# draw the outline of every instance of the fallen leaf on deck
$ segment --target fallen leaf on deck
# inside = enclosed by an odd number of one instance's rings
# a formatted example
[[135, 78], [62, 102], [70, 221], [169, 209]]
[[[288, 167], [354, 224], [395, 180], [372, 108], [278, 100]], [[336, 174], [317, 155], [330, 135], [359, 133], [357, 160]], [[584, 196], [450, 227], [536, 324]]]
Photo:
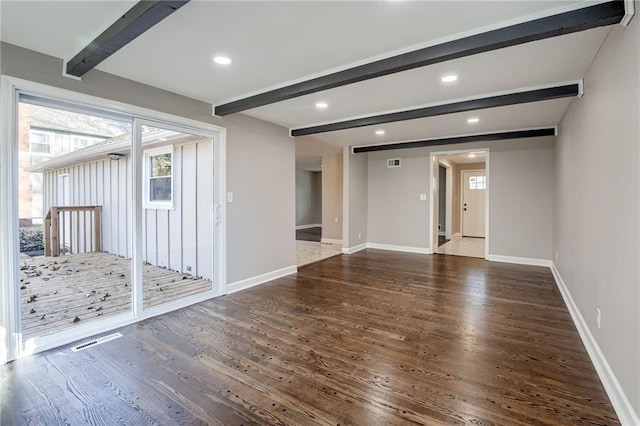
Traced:
[[77, 316], [73, 319], [72, 323], [75, 323], [80, 321], [81, 319]]
[[36, 313], [35, 309], [33, 307], [30, 311], [30, 314], [32, 314]]

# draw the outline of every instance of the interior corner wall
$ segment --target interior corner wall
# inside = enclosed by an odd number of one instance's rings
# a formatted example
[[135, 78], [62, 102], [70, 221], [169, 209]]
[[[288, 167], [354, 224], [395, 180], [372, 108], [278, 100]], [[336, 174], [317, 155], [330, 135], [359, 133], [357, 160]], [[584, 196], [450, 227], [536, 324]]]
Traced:
[[343, 240], [343, 234], [342, 232], [343, 224], [343, 154], [323, 156], [322, 161], [322, 239]]
[[[372, 243], [424, 249], [429, 249], [429, 214], [430, 204], [429, 165], [431, 152], [443, 152], [455, 150], [473, 150], [490, 149], [490, 162], [489, 181], [490, 191], [489, 254], [516, 257], [550, 260], [553, 229], [553, 137], [498, 141], [457, 145], [374, 152], [368, 153], [368, 242]], [[401, 168], [387, 168], [387, 158], [401, 158]], [[419, 194], [427, 194], [427, 201], [421, 201]]]
[[[554, 250], [557, 254], [556, 267], [589, 329], [635, 411], [636, 415], [640, 414], [640, 214], [640, 88], [640, 19], [637, 15], [628, 27], [613, 26], [584, 79], [584, 97], [573, 100], [560, 124], [556, 145], [555, 212]], [[596, 311], [601, 310], [601, 327], [596, 325]]]
[[368, 169], [367, 154], [351, 154], [349, 147], [344, 152], [345, 173], [348, 177], [347, 182], [348, 187], [347, 191], [348, 213], [348, 234], [344, 243], [344, 247], [349, 248], [355, 247], [364, 244], [368, 241], [367, 228], [367, 220], [368, 181], [367, 183]]
[[223, 119], [212, 117], [210, 104], [92, 69], [81, 81], [62, 77], [63, 64], [61, 59], [45, 55], [8, 44], [1, 43], [1, 73], [7, 75], [81, 93], [125, 103], [224, 127], [227, 131], [226, 147], [227, 191], [233, 193], [234, 202], [227, 205], [227, 282], [231, 283], [295, 265], [295, 146], [286, 128], [240, 114], [235, 114]]
[[319, 173], [305, 170], [296, 170], [296, 226], [317, 224], [321, 224], [321, 194], [317, 194], [318, 189], [322, 190], [318, 183], [318, 177]]

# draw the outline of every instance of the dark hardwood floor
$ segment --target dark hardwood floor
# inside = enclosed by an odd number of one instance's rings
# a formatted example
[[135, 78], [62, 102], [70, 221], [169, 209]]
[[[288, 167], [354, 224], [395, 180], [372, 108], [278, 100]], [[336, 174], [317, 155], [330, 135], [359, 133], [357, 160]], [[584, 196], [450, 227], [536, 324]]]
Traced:
[[296, 240], [307, 241], [317, 242], [321, 242], [322, 234], [322, 227], [315, 227], [313, 228], [309, 228], [296, 230]]
[[367, 250], [349, 256], [343, 255], [309, 266], [294, 275], [120, 329], [124, 337], [74, 354], [67, 346], [0, 366], [2, 385], [0, 423], [4, 425], [103, 424], [318, 425], [480, 424], [529, 425], [617, 424], [616, 417], [547, 268], [513, 265], [455, 256], [434, 256]]

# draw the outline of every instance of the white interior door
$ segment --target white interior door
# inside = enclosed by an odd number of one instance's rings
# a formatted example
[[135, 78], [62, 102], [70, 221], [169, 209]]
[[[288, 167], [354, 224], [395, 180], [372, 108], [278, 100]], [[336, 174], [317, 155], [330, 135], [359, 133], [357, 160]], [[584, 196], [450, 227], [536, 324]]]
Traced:
[[462, 171], [463, 188], [462, 195], [462, 236], [485, 238], [485, 206], [486, 176], [485, 171]]

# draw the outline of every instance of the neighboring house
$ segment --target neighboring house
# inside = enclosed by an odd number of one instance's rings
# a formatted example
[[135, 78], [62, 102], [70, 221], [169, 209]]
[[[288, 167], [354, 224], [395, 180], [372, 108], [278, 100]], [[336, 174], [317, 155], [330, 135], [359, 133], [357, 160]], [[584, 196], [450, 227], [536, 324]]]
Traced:
[[[143, 134], [144, 167], [142, 172], [145, 180], [143, 199], [143, 260], [149, 264], [205, 278], [212, 279], [213, 229], [211, 218], [213, 202], [213, 148], [211, 140], [173, 131], [146, 128]], [[131, 202], [133, 184], [131, 170], [130, 135], [126, 134], [83, 149], [41, 162], [29, 169], [32, 174], [41, 174], [43, 185], [43, 204], [45, 213], [53, 206], [101, 206], [101, 251], [116, 254], [127, 258], [131, 257], [130, 236], [132, 231]], [[74, 247], [74, 252], [83, 247], [85, 225], [80, 217], [79, 235], [74, 231], [64, 237], [66, 246]], [[119, 153], [113, 159], [109, 158], [108, 153]]]
[[42, 218], [47, 213], [43, 210], [42, 175], [27, 172], [23, 169], [55, 157], [88, 147], [128, 131], [122, 126], [117, 126], [116, 122], [96, 117], [55, 109], [48, 108], [22, 102], [19, 109], [19, 178], [20, 192], [19, 215], [21, 224], [25, 226], [42, 223]]

